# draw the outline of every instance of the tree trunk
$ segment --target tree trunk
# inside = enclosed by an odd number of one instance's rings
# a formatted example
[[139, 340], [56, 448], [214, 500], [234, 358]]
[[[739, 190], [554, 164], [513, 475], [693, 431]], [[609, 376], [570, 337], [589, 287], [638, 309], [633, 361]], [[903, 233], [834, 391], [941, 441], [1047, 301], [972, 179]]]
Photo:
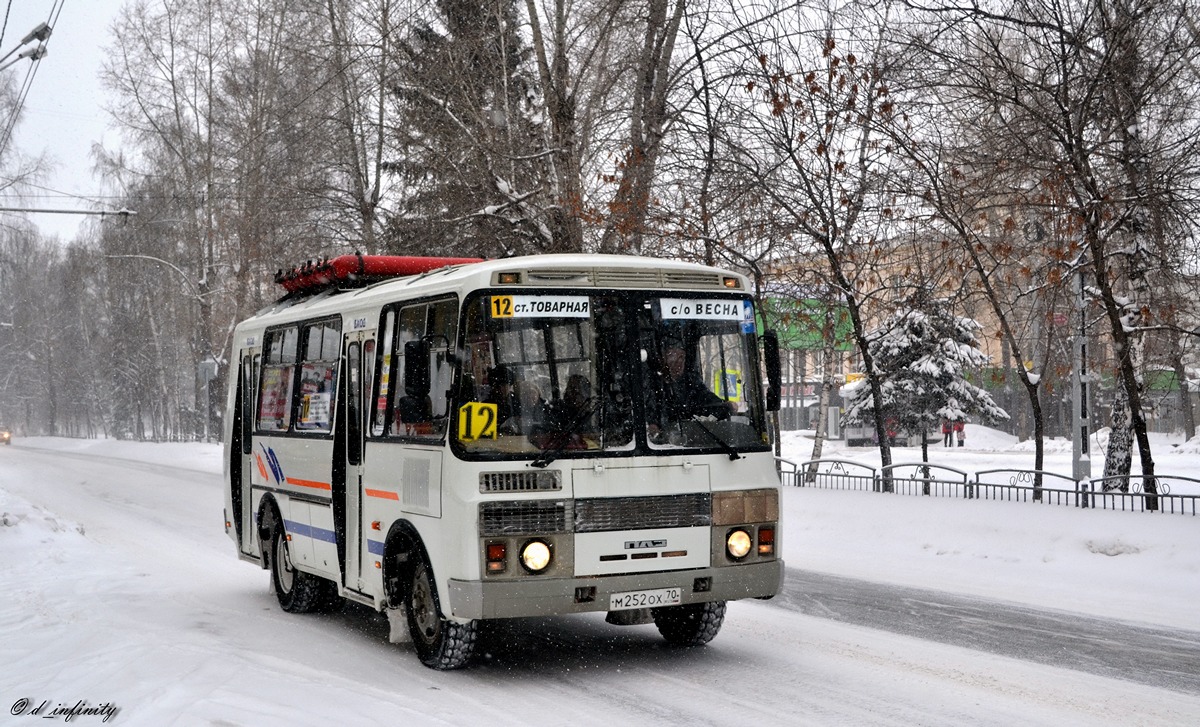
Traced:
[[1171, 359], [1178, 388], [1182, 418], [1184, 441], [1190, 440], [1196, 435], [1194, 412], [1192, 406], [1190, 393], [1188, 388], [1186, 372], [1183, 361], [1183, 354], [1176, 336], [1171, 353]]
[[570, 69], [567, 58], [566, 17], [565, 0], [554, 0], [552, 52], [548, 52], [548, 46], [534, 0], [526, 0], [533, 49], [537, 62], [542, 93], [542, 100], [549, 121], [548, 148], [556, 151], [551, 157], [552, 175], [556, 183], [554, 208], [550, 220], [552, 248], [546, 252], [583, 252], [583, 230], [581, 218], [583, 203], [580, 154], [576, 126], [576, 96], [571, 86]]
[[625, 156], [621, 180], [610, 206], [612, 217], [601, 242], [601, 252], [640, 253], [650, 207], [651, 191], [669, 112], [668, 102], [670, 66], [675, 42], [686, 3], [682, 0], [650, 0], [643, 44], [636, 69], [637, 79], [630, 122], [629, 148]]
[[[1109, 322], [1118, 364], [1113, 424], [1106, 464], [1105, 476], [1129, 476], [1132, 450], [1129, 429], [1137, 442], [1141, 461], [1143, 489], [1146, 496], [1145, 505], [1147, 510], [1158, 510], [1155, 468], [1142, 407], [1138, 365], [1141, 358], [1141, 338], [1128, 331], [1130, 313], [1113, 292], [1107, 267], [1103, 257], [1103, 244], [1099, 242], [1094, 231], [1089, 231], [1091, 235], [1092, 261], [1102, 304]], [[1118, 410], [1118, 402], [1123, 398], [1127, 404]], [[1114, 470], [1108, 469], [1110, 463], [1120, 469]]]
[[1106, 450], [1104, 472], [1105, 477], [1124, 476], [1121, 481], [1105, 481], [1104, 490], [1118, 489], [1125, 493], [1129, 491], [1128, 476], [1131, 470], [1132, 452], [1132, 433], [1128, 397], [1123, 384], [1119, 379], [1115, 388], [1111, 414], [1111, 424], [1108, 445]]
[[[823, 354], [821, 387], [818, 410], [818, 418], [811, 457], [814, 460], [820, 459], [823, 453], [823, 445], [828, 433], [827, 423], [835, 380], [835, 358], [836, 344], [832, 337], [832, 327], [827, 325], [825, 333], [825, 346]], [[806, 476], [806, 481], [811, 482], [815, 481], [816, 467], [812, 466]], [[801, 382], [801, 404], [803, 409], [803, 382]], [[827, 312], [826, 318], [827, 323], [831, 317]]]

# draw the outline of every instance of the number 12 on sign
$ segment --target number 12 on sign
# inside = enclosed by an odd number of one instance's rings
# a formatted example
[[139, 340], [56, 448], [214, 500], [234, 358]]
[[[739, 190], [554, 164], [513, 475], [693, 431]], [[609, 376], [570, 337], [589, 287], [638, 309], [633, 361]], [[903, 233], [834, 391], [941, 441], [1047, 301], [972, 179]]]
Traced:
[[497, 424], [498, 408], [496, 404], [479, 402], [468, 402], [459, 408], [458, 425], [458, 437], [460, 441], [472, 441], [483, 438], [488, 439], [495, 439], [497, 435]]

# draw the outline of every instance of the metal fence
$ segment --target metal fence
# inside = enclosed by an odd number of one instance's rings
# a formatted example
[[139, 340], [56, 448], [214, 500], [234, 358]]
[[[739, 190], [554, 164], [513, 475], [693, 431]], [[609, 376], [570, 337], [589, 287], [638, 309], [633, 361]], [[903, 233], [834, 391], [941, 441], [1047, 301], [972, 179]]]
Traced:
[[896, 494], [1008, 501], [1121, 511], [1195, 515], [1200, 514], [1200, 494], [1172, 493], [1173, 488], [1200, 492], [1200, 479], [1174, 475], [1156, 475], [1148, 488], [1146, 479], [1139, 475], [1104, 477], [1078, 481], [1071, 477], [1047, 471], [1015, 469], [993, 469], [970, 473], [950, 467], [928, 463], [899, 463], [878, 469], [858, 462], [836, 459], [811, 460], [800, 464], [778, 457], [782, 481], [785, 485], [831, 489], [888, 492]]

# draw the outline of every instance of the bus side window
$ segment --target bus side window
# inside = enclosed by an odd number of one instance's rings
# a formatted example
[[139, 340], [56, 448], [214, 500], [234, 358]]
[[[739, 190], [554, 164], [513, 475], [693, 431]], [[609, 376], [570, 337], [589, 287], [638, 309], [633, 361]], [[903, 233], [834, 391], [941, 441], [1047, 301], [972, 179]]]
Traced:
[[243, 454], [252, 454], [253, 439], [249, 434], [254, 413], [255, 393], [254, 388], [255, 358], [246, 354], [242, 359], [238, 374], [241, 378], [239, 383], [240, 389], [240, 409], [238, 413], [238, 435]]
[[429, 403], [426, 396], [411, 392], [405, 377], [406, 344], [418, 341], [424, 336], [427, 316], [427, 305], [419, 304], [401, 308], [393, 356], [397, 362], [394, 368], [396, 377], [394, 388], [393, 416], [391, 434], [402, 436], [425, 434], [425, 424], [429, 418]]
[[431, 389], [430, 393], [432, 417], [437, 421], [436, 427], [439, 438], [445, 429], [449, 413], [449, 401], [454, 371], [452, 355], [457, 335], [458, 308], [456, 300], [450, 299], [431, 304], [427, 333], [432, 345], [430, 355]]
[[296, 325], [266, 333], [255, 428], [265, 431], [286, 431], [290, 428], [292, 408], [291, 403], [299, 333]]
[[379, 350], [381, 358], [376, 369], [379, 378], [374, 387], [376, 394], [373, 404], [370, 409], [371, 415], [370, 433], [373, 437], [386, 435], [388, 427], [387, 416], [387, 407], [393, 374], [393, 368], [394, 354], [392, 346], [396, 322], [396, 311], [388, 309], [384, 314], [381, 329], [382, 340]]
[[[451, 299], [405, 307], [401, 309], [393, 356], [397, 359], [394, 392], [394, 417], [391, 434], [424, 438], [441, 438], [446, 430], [449, 411], [449, 395], [453, 377], [453, 365], [451, 354], [456, 335], [457, 321], [457, 300]], [[427, 392], [406, 386], [404, 379], [404, 367], [407, 342], [425, 341], [428, 345], [429, 388]]]
[[334, 399], [337, 383], [336, 379], [341, 337], [339, 321], [333, 320], [306, 325], [304, 329], [304, 355], [300, 365], [300, 385], [295, 426], [297, 430], [326, 433], [331, 430]]

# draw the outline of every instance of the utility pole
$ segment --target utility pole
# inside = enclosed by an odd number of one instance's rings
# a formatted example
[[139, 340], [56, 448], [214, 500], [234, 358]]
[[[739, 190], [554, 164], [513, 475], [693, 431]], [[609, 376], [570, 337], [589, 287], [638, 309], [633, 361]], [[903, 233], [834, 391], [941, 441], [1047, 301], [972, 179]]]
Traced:
[[1077, 327], [1073, 338], [1072, 397], [1072, 430], [1073, 478], [1078, 484], [1090, 480], [1091, 472], [1088, 391], [1089, 379], [1086, 322], [1087, 301], [1083, 283], [1083, 271], [1084, 259], [1082, 256], [1076, 261], [1073, 286], [1076, 300]]

